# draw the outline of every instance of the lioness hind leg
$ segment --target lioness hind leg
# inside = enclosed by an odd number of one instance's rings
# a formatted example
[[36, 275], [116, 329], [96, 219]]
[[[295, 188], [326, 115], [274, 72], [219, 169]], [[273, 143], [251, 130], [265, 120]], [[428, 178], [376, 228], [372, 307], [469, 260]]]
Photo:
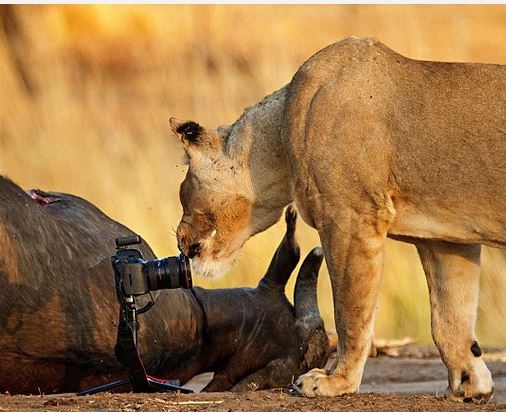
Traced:
[[449, 387], [446, 395], [451, 399], [467, 402], [486, 403], [491, 397], [493, 390], [493, 383], [490, 372], [481, 357], [481, 350], [474, 337], [474, 330], [478, 303], [479, 287], [480, 245], [466, 245], [435, 241], [421, 241], [417, 247], [426, 276], [430, 293], [432, 333], [435, 343], [448, 370]]

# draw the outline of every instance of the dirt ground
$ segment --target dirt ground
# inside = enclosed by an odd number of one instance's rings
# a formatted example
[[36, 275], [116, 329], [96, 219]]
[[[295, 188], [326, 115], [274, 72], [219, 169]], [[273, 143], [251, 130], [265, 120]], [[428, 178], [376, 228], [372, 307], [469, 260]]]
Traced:
[[[103, 411], [114, 410], [127, 412], [144, 411], [270, 411], [274, 410], [291, 411], [327, 411], [356, 409], [367, 411], [408, 410], [412, 411], [495, 410], [506, 410], [506, 351], [488, 351], [484, 358], [494, 377], [495, 391], [492, 400], [486, 405], [461, 404], [446, 400], [442, 397], [447, 384], [445, 367], [432, 350], [427, 351], [416, 348], [406, 356], [401, 353], [399, 357], [379, 356], [368, 360], [365, 370], [360, 394], [333, 398], [310, 399], [292, 395], [286, 390], [251, 391], [246, 393], [201, 393], [185, 394], [163, 393], [137, 394], [128, 393], [120, 394], [103, 393], [81, 397], [71, 394], [28, 396], [20, 396], [0, 395], [0, 411]], [[203, 374], [189, 382], [186, 386], [198, 392], [212, 375]]]

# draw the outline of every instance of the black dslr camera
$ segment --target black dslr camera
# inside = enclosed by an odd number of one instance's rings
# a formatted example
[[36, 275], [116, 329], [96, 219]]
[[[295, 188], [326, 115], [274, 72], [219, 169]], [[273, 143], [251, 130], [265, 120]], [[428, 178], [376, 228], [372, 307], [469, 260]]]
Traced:
[[140, 236], [129, 236], [116, 239], [117, 254], [111, 258], [115, 274], [118, 298], [121, 302], [127, 297], [140, 296], [159, 289], [192, 288], [192, 282], [190, 265], [188, 257], [182, 254], [178, 256], [144, 261], [140, 250], [128, 247], [142, 242]]
[[[166, 289], [184, 288], [188, 289], [192, 287], [192, 282], [189, 258], [182, 254], [178, 256], [144, 261], [140, 250], [128, 247], [141, 243], [141, 238], [137, 236], [116, 238], [116, 254], [110, 259], [114, 270], [117, 298], [120, 304], [120, 312], [115, 353], [117, 360], [129, 369], [129, 378], [125, 380], [114, 381], [101, 386], [80, 392], [78, 395], [92, 394], [108, 390], [130, 383], [135, 392], [148, 392], [164, 390], [185, 392], [190, 394], [191, 390], [180, 386], [178, 379], [174, 381], [156, 378], [146, 373], [146, 369], [138, 352], [138, 336], [139, 326], [138, 315], [147, 312], [154, 304], [154, 300], [151, 295], [151, 291]], [[139, 297], [148, 293], [149, 300], [142, 307], [138, 307], [138, 300], [147, 301]]]

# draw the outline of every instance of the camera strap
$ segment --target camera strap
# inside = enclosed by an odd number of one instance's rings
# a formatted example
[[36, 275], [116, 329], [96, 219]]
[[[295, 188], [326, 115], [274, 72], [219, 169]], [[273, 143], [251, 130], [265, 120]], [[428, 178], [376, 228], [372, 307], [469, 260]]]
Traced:
[[116, 358], [128, 369], [130, 381], [134, 392], [144, 392], [149, 391], [150, 388], [147, 380], [147, 376], [145, 368], [134, 342], [134, 333], [135, 333], [127, 323], [121, 311], [120, 312], [117, 339], [115, 350]]
[[150, 392], [167, 390], [172, 391], [178, 391], [182, 393], [192, 393], [192, 390], [179, 386], [179, 380], [170, 380], [160, 379], [147, 374], [145, 366], [138, 351], [135, 340], [135, 331], [132, 326], [127, 323], [125, 314], [120, 310], [117, 340], [115, 348], [115, 355], [118, 361], [124, 365], [129, 370], [129, 380], [132, 386], [133, 392]]

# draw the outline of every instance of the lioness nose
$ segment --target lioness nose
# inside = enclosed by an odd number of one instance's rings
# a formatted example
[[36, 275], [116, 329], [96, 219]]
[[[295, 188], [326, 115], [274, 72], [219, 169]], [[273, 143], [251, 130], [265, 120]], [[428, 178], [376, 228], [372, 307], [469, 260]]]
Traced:
[[188, 256], [190, 259], [196, 256], [199, 252], [201, 248], [201, 244], [199, 243], [195, 243], [190, 246], [188, 252]]

